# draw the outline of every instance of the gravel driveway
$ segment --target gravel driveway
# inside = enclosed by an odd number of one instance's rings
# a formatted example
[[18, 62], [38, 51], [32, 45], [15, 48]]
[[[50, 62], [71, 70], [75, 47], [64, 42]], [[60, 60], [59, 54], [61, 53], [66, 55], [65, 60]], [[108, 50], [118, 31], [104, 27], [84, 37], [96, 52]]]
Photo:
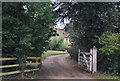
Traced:
[[63, 54], [59, 55], [54, 55], [48, 56], [42, 60], [42, 66], [40, 74], [42, 75], [36, 76], [37, 79], [92, 79], [94, 78], [89, 76], [91, 76], [90, 73], [88, 73], [82, 70], [78, 67], [77, 62], [76, 62], [71, 59], [70, 58], [69, 54]]

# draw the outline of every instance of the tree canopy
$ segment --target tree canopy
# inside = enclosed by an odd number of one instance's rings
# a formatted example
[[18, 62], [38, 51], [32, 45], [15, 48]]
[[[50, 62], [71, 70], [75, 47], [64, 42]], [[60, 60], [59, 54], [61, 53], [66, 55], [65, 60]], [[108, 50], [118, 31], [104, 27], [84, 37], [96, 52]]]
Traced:
[[55, 15], [53, 11], [52, 10], [53, 6], [50, 5], [52, 4], [47, 2], [37, 3], [29, 3], [15, 2], [12, 2], [8, 3], [3, 3], [2, 6], [2, 17], [3, 21], [2, 26], [2, 37], [3, 35], [2, 43], [3, 57], [14, 57], [18, 56], [19, 57], [23, 57], [23, 55], [30, 56], [41, 56], [42, 52], [43, 54], [43, 49], [41, 48], [46, 47], [46, 46], [49, 42], [49, 38], [50, 38], [52, 34], [52, 30], [53, 22], [55, 19]]
[[[55, 11], [59, 14], [58, 18], [61, 23], [64, 23], [64, 18], [69, 18], [70, 22], [71, 21], [70, 25], [66, 25], [67, 30], [70, 30], [70, 35], [72, 46], [72, 50], [75, 51], [70, 53], [72, 57], [73, 58], [77, 59], [77, 54], [78, 49], [81, 49], [81, 51], [87, 51], [94, 46], [96, 46], [98, 49], [98, 66], [99, 70], [101, 69], [104, 71], [119, 73], [120, 71], [120, 66], [118, 63], [120, 55], [119, 47], [120, 42], [119, 38], [120, 28], [120, 3], [113, 3], [115, 2], [109, 3], [111, 2], [103, 3], [105, 2], [100, 3], [94, 2], [94, 3], [76, 2], [68, 2], [64, 3], [60, 2], [58, 2], [54, 4], [58, 6], [55, 9]], [[57, 8], [58, 7], [60, 8]], [[104, 58], [105, 57], [107, 58]]]
[[[98, 47], [100, 46], [92, 41], [95, 39], [95, 35], [101, 36], [104, 31], [110, 31], [119, 33], [120, 31], [119, 24], [119, 13], [120, 15], [119, 8], [119, 3], [96, 3], [98, 2], [90, 3], [73, 2], [68, 2], [64, 3], [60, 2], [61, 3], [56, 3], [57, 6], [59, 4], [60, 7], [55, 11], [59, 14], [58, 18], [62, 23], [66, 22], [64, 20], [64, 18], [70, 17], [68, 18], [71, 19], [71, 23], [73, 23], [72, 29], [74, 29], [70, 32], [71, 36], [71, 39], [73, 46], [81, 48], [84, 51], [89, 49], [95, 45], [99, 46]], [[70, 28], [71, 27], [66, 25], [66, 26], [69, 30]]]

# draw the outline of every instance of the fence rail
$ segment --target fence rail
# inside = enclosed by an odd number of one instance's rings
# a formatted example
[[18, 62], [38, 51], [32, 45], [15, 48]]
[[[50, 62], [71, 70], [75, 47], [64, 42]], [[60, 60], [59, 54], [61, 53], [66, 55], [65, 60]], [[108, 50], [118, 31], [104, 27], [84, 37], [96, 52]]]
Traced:
[[[15, 74], [21, 73], [21, 71], [17, 70], [18, 71], [14, 71], [8, 72], [0, 73], [0, 76], [10, 75]], [[17, 67], [21, 66], [18, 64], [14, 64], [10, 65], [2, 65], [1, 64], [0, 69], [6, 68]], [[18, 60], [18, 58], [0, 58], [0, 61], [4, 61], [13, 60]], [[41, 68], [37, 68], [35, 69], [30, 69], [24, 70], [25, 73], [28, 72], [39, 70]], [[39, 57], [27, 57], [27, 59], [39, 60], [41, 58]], [[38, 65], [42, 63], [26, 63], [25, 65], [27, 66], [28, 65]]]
[[[17, 60], [19, 58], [0, 58], [0, 61], [11, 60]], [[27, 59], [33, 59], [37, 60], [41, 58], [39, 57], [27, 57]]]

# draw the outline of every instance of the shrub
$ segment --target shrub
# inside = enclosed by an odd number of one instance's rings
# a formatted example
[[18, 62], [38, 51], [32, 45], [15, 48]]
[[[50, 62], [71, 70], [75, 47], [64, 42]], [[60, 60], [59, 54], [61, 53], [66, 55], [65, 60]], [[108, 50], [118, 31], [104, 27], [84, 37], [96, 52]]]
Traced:
[[117, 62], [120, 62], [120, 58], [119, 60], [120, 56], [120, 48], [119, 50], [120, 46], [120, 33], [104, 32], [106, 33], [101, 34], [103, 35], [96, 38], [98, 38], [98, 42], [102, 45], [103, 45], [99, 50], [99, 55], [100, 53], [99, 57], [99, 61], [98, 62], [99, 66], [98, 64], [99, 69], [105, 71], [112, 72], [116, 74], [120, 73], [120, 69], [118, 68], [120, 68], [120, 64]]
[[60, 49], [62, 50], [68, 48], [68, 45], [66, 43], [62, 42], [60, 45]]
[[52, 50], [65, 50], [63, 49], [68, 48], [68, 45], [62, 41], [65, 39], [61, 38], [52, 38], [50, 44], [49, 45], [49, 49]]
[[53, 50], [53, 49], [55, 45], [55, 39], [52, 39], [49, 44], [49, 49], [52, 50]]
[[76, 48], [68, 48], [67, 50], [71, 57], [71, 59], [75, 59], [73, 60], [78, 61], [78, 49]]

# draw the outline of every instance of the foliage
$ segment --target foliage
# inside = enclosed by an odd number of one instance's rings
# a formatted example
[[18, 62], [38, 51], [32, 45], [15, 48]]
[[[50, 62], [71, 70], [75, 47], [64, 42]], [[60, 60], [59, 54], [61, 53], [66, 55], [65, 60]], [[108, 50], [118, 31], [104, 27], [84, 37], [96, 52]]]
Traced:
[[55, 45], [55, 41], [56, 40], [52, 39], [49, 44], [49, 47], [47, 47], [51, 50], [53, 50], [53, 49]]
[[[71, 2], [68, 2], [64, 3], [59, 3], [60, 8], [57, 10], [56, 11], [59, 15], [58, 17], [63, 19], [68, 17], [71, 18], [71, 23], [68, 27], [67, 25], [67, 30], [70, 30], [70, 36], [73, 49], [74, 47], [73, 51], [75, 48], [79, 49], [80, 47], [81, 51], [90, 51], [88, 50], [94, 46], [94, 44], [97, 48], [101, 48], [100, 49], [99, 53], [104, 53], [100, 56], [97, 57], [101, 59], [102, 59], [99, 64], [98, 68], [100, 69], [104, 69], [104, 71], [109, 71], [117, 73], [119, 72], [119, 70], [118, 68], [120, 64], [118, 64], [119, 59], [118, 58], [117, 56], [120, 54], [120, 52], [118, 52], [119, 47], [120, 48], [118, 40], [119, 41], [120, 41], [119, 39], [120, 37], [116, 34], [112, 34], [115, 33], [120, 33], [120, 21], [119, 17], [120, 13], [120, 3], [103, 3], [105, 2], [99, 3], [89, 3]], [[111, 34], [110, 32], [110, 35], [104, 34], [106, 37], [107, 38], [101, 37], [100, 43], [98, 42], [94, 42], [95, 39], [96, 41], [96, 37], [94, 36], [100, 36], [104, 33], [102, 32], [107, 32], [105, 31], [109, 31], [114, 32]], [[77, 60], [76, 54], [78, 53], [71, 53], [72, 59], [74, 56]], [[64, 23], [64, 21], [61, 21], [61, 23]], [[108, 55], [104, 55], [105, 52]], [[103, 39], [105, 40], [102, 40]], [[112, 61], [109, 61], [110, 60]]]
[[59, 37], [58, 38], [56, 37], [57, 38], [52, 38], [51, 41], [49, 45], [49, 49], [52, 50], [65, 50], [63, 49], [68, 48], [68, 45], [63, 42], [64, 39]]
[[2, 57], [18, 57], [19, 59], [20, 69], [22, 73], [22, 78], [23, 78], [25, 66], [26, 58], [27, 56], [31, 56], [40, 57], [43, 52], [43, 47], [45, 47], [48, 45], [49, 41], [49, 39], [52, 35], [52, 30], [51, 26], [53, 25], [52, 22], [53, 22], [55, 18], [53, 17], [55, 16], [53, 12], [52, 13], [52, 8], [51, 3], [46, 2], [40, 3], [31, 3], [15, 2], [11, 2], [9, 3], [2, 3], [2, 17], [3, 21], [2, 26], [2, 46], [2, 53], [3, 51]]
[[[109, 4], [111, 3], [99, 3], [101, 4], [95, 3], [79, 3], [78, 7], [80, 7], [80, 10], [78, 10], [78, 14], [77, 14], [74, 16], [75, 20], [73, 23], [73, 32], [71, 33], [71, 37], [73, 44], [73, 46], [76, 46], [84, 51], [87, 51], [95, 45], [98, 47], [102, 46], [97, 43], [94, 43], [93, 40], [95, 39], [94, 35], [100, 36], [104, 31], [115, 31], [116, 28], [113, 27], [117, 27], [119, 31], [118, 24], [117, 25], [118, 21], [116, 18], [113, 17], [117, 17], [118, 18], [117, 12], [116, 11], [116, 15], [114, 11], [115, 11], [113, 7], [116, 5], [113, 3]], [[110, 18], [107, 17], [108, 14], [113, 20], [114, 18], [115, 22], [112, 22]], [[107, 15], [104, 14], [107, 13]], [[112, 9], [111, 11], [109, 10]], [[105, 6], [102, 6], [103, 5]], [[115, 25], [112, 25], [113, 24]]]
[[120, 76], [119, 78], [120, 75], [113, 75], [109, 73], [103, 72], [98, 72], [92, 75], [99, 79], [118, 79], [118, 81], [120, 80]]
[[78, 61], [78, 49], [76, 48], [68, 48], [67, 50], [73, 60], [74, 59], [76, 61]]
[[69, 48], [67, 44], [63, 42], [60, 44], [60, 47], [62, 50], [68, 48]]
[[71, 22], [73, 25], [71, 27], [66, 25], [68, 30], [70, 30], [71, 28], [70, 34], [72, 45], [79, 48], [84, 51], [87, 51], [95, 45], [98, 47], [101, 46], [97, 43], [94, 43], [93, 40], [95, 39], [94, 35], [96, 35], [101, 36], [104, 31], [108, 31], [119, 32], [120, 30], [120, 28], [118, 27], [120, 23], [119, 22], [119, 13], [120, 15], [119, 8], [119, 3], [87, 3], [73, 2], [59, 3], [58, 1], [57, 5], [58, 5], [61, 7], [57, 10], [55, 11], [59, 13], [58, 19], [59, 18], [60, 18], [62, 23], [64, 23], [64, 21], [62, 21], [63, 20], [68, 17], [72, 19]]
[[[120, 46], [120, 33], [118, 33], [106, 32], [101, 35], [102, 36], [97, 36], [99, 43], [103, 45], [99, 50], [100, 52], [98, 53], [102, 55], [99, 55], [99, 59], [98, 63], [99, 69], [102, 69], [104, 71], [112, 72], [116, 74], [119, 74], [120, 73], [120, 69], [118, 68], [120, 68], [120, 64], [118, 62], [120, 61], [119, 57], [120, 59], [120, 48], [119, 50]], [[105, 57], [107, 58], [104, 58]]]
[[[54, 15], [52, 11], [52, 6], [49, 5], [52, 3], [21, 3], [17, 2], [19, 3], [3, 3], [2, 7], [4, 8], [2, 10], [3, 16], [2, 15], [3, 20], [3, 30], [2, 34], [3, 38], [3, 46], [2, 44], [3, 52], [3, 57], [14, 57], [18, 56], [19, 57], [23, 57], [23, 55], [30, 56], [30, 55], [35, 56], [41, 55], [43, 51], [42, 48], [42, 47], [46, 47], [49, 42], [49, 39], [52, 34], [51, 30], [49, 30], [52, 25], [52, 23], [54, 20]], [[29, 12], [25, 13], [25, 10], [22, 8], [26, 5], [28, 7], [28, 11]]]
[[109, 55], [114, 54], [120, 54], [120, 48], [119, 50], [120, 44], [120, 33], [116, 33], [106, 32], [102, 34], [103, 35], [98, 37], [97, 35], [98, 40], [99, 38], [99, 42], [102, 46], [103, 44], [103, 47], [99, 49], [101, 54], [105, 54]]

